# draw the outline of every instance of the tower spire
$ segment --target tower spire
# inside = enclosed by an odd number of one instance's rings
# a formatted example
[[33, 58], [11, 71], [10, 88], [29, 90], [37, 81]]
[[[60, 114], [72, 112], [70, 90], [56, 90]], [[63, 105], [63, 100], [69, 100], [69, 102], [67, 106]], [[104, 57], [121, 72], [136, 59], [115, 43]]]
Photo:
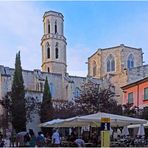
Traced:
[[54, 73], [58, 73], [64, 75], [65, 75], [66, 71], [67, 71], [66, 68], [67, 67], [66, 62], [66, 48], [67, 42], [66, 44], [66, 39], [64, 36], [63, 26], [64, 18], [62, 14], [58, 12], [52, 11], [48, 11], [47, 13], [46, 11], [43, 17], [44, 31], [44, 32], [43, 36], [41, 40], [42, 52], [42, 71], [47, 72]]

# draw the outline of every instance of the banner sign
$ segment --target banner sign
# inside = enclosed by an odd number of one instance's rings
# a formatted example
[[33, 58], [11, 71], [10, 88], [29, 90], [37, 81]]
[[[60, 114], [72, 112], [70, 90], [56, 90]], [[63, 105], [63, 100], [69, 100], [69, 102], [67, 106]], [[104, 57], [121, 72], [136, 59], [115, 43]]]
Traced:
[[109, 132], [110, 128], [110, 118], [101, 118], [101, 130], [108, 130]]

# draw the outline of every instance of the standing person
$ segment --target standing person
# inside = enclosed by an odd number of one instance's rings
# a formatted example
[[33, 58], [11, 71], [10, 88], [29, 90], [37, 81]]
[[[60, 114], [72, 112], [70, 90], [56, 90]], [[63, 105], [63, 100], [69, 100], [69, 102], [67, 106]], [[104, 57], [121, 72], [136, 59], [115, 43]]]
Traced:
[[74, 128], [71, 133], [70, 139], [72, 143], [73, 142], [77, 139], [77, 134]]
[[42, 133], [43, 132], [38, 132], [38, 135], [36, 139], [36, 145], [39, 147], [43, 147], [45, 144], [45, 139]]
[[46, 145], [47, 147], [51, 146], [51, 138], [49, 133], [46, 133], [46, 139], [45, 143], [46, 141]]
[[28, 148], [30, 140], [30, 136], [28, 132], [24, 137], [24, 146], [27, 146]]
[[5, 142], [4, 141], [2, 133], [0, 131], [0, 147], [4, 147]]
[[32, 129], [29, 129], [30, 140], [29, 143], [29, 147], [35, 147], [36, 143], [36, 137]]
[[26, 131], [22, 131], [22, 132], [17, 133], [16, 138], [16, 145], [17, 147], [21, 146], [19, 147], [25, 146], [25, 144], [27, 140], [27, 135], [26, 137], [27, 133]]
[[114, 141], [117, 141], [118, 137], [117, 131], [114, 131], [113, 133], [113, 137]]
[[11, 133], [10, 140], [10, 147], [14, 147], [16, 139], [16, 134], [13, 128]]
[[54, 129], [54, 132], [52, 136], [52, 143], [54, 147], [56, 147], [60, 146], [61, 142], [60, 134], [59, 133], [57, 128], [55, 131]]

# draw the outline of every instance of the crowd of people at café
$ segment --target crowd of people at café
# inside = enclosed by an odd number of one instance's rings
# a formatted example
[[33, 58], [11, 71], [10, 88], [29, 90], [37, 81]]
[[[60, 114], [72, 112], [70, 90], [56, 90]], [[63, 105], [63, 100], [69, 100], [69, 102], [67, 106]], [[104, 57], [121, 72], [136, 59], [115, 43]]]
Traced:
[[[47, 147], [92, 147], [101, 146], [101, 141], [100, 132], [96, 129], [89, 131], [84, 131], [80, 133], [81, 132], [77, 129], [79, 128], [72, 128], [70, 133], [68, 130], [70, 129], [65, 130], [64, 128], [64, 135], [61, 129], [54, 128], [54, 129], [50, 130], [53, 132], [45, 132], [47, 133], [40, 132], [36, 135], [34, 131], [31, 129], [30, 129], [27, 131], [23, 131], [16, 134], [13, 133], [12, 132], [10, 137], [4, 137], [1, 132], [0, 135], [0, 147]], [[146, 139], [146, 135], [145, 137], [136, 136], [135, 138], [132, 138], [128, 135], [125, 136], [121, 135], [121, 130], [118, 129], [114, 129], [110, 134], [111, 138], [111, 145], [112, 147], [116, 147], [123, 146], [121, 147], [127, 146], [125, 147], [134, 146], [143, 146], [147, 144], [148, 142]]]
[[78, 147], [93, 146], [97, 146], [99, 142], [97, 133], [95, 132], [91, 134], [91, 137], [88, 136], [88, 133], [85, 133], [85, 132], [80, 135], [79, 133], [78, 135], [78, 130], [77, 128], [73, 128], [70, 134], [65, 133], [63, 137], [61, 130], [54, 128], [51, 133], [48, 132], [44, 134], [43, 132], [38, 132], [37, 136], [32, 129], [30, 129], [27, 131], [23, 131], [16, 134], [12, 133], [10, 137], [3, 136], [0, 132], [0, 147], [57, 147], [61, 146], [66, 147]]

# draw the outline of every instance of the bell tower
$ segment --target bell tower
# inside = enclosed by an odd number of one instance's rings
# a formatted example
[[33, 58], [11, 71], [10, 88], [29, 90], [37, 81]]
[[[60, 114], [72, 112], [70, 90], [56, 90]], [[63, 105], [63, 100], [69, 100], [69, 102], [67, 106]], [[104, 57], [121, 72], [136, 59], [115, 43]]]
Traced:
[[64, 36], [63, 25], [64, 27], [63, 21], [64, 23], [64, 18], [62, 14], [58, 12], [52, 11], [48, 11], [47, 13], [46, 11], [43, 17], [44, 31], [44, 32], [43, 36], [41, 40], [42, 52], [42, 71], [52, 73], [58, 73], [63, 75], [67, 72], [66, 57], [66, 48], [67, 42], [66, 44], [66, 39]]

